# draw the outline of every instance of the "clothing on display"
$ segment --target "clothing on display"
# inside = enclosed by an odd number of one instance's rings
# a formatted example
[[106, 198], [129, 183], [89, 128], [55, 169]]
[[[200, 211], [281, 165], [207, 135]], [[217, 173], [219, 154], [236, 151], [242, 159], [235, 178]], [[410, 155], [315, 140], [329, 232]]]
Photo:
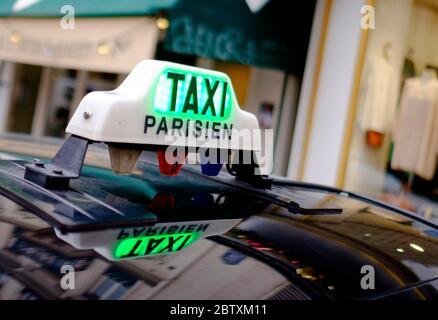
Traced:
[[391, 130], [396, 111], [398, 91], [398, 81], [396, 70], [385, 57], [376, 57], [369, 65], [363, 83], [362, 81], [361, 112], [359, 119], [360, 128], [364, 131], [371, 131], [383, 133], [389, 133]]
[[401, 99], [400, 110], [394, 128], [394, 149], [391, 164], [392, 169], [414, 173], [423, 178], [429, 180], [433, 178], [435, 171], [438, 152], [438, 81], [434, 70], [426, 70], [420, 77], [412, 78], [406, 80]]
[[383, 144], [383, 137], [382, 133], [374, 131], [369, 131], [369, 129], [366, 133], [366, 142], [368, 146], [375, 148], [380, 148]]

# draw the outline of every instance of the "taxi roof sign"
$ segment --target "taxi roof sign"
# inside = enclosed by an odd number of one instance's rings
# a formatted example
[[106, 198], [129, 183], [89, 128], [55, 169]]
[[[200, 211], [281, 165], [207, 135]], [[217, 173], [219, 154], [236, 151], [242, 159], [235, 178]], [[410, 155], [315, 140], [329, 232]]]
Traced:
[[[213, 176], [218, 175], [224, 163], [227, 163], [227, 169], [239, 179], [264, 188], [269, 187], [271, 179], [262, 177], [257, 172], [258, 168], [256, 153], [261, 151], [261, 137], [257, 119], [254, 115], [240, 109], [229, 76], [220, 72], [158, 60], [144, 60], [138, 63], [122, 83], [115, 90], [92, 92], [86, 95], [80, 103], [66, 129], [70, 136], [49, 164], [35, 163], [26, 165], [25, 178], [46, 188], [63, 189], [68, 188], [69, 180], [79, 178], [88, 145], [95, 142], [102, 142], [108, 144], [112, 170], [119, 174], [130, 174], [144, 149], [157, 151], [161, 173], [172, 176], [178, 174], [188, 154], [195, 152], [201, 156], [201, 168], [203, 174]], [[236, 156], [232, 159], [244, 158], [244, 163], [233, 163], [233, 169], [228, 166], [233, 152]], [[173, 161], [167, 161], [170, 153]], [[250, 138], [249, 143], [245, 136]], [[220, 150], [219, 154], [214, 150]]]
[[[233, 131], [259, 128], [257, 118], [252, 114], [240, 109], [229, 77], [223, 73], [169, 62], [153, 60], [144, 60], [138, 63], [119, 87], [111, 91], [91, 92], [83, 98], [66, 129], [67, 132], [93, 141], [149, 145], [159, 145], [166, 146], [170, 144], [187, 147], [217, 148], [224, 141], [228, 149], [239, 150], [260, 150], [260, 145], [256, 142], [252, 144], [245, 144], [234, 138]], [[168, 136], [184, 136], [185, 140], [170, 141]]]

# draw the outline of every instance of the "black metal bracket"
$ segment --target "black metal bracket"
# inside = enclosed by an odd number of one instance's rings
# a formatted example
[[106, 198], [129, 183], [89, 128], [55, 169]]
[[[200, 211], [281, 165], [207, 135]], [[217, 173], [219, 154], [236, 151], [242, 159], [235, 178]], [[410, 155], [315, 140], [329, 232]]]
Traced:
[[[47, 164], [41, 161], [37, 160], [30, 164], [25, 165], [25, 173], [24, 178], [48, 189], [68, 189], [70, 179], [75, 179], [79, 178], [89, 144], [93, 143], [93, 141], [72, 134], [64, 143], [50, 163]], [[257, 188], [266, 189], [270, 189], [273, 183], [273, 179], [268, 176], [257, 174], [259, 166], [254, 160], [254, 153], [251, 151], [245, 151], [239, 150], [241, 159], [252, 159], [243, 163], [232, 163], [232, 173], [236, 176], [236, 180], [250, 184]]]
[[305, 208], [301, 207], [297, 202], [291, 201], [288, 206], [289, 213], [290, 212], [294, 214], [307, 215], [334, 215], [341, 214], [343, 213], [343, 209], [339, 208]]
[[232, 164], [232, 169], [235, 173], [236, 180], [250, 184], [256, 188], [267, 189], [271, 189], [273, 181], [273, 179], [268, 176], [258, 174], [257, 171], [259, 167], [257, 163], [254, 162], [254, 153], [249, 151], [240, 151], [240, 159], [245, 159], [244, 153], [246, 152], [250, 153], [251, 158], [246, 159], [251, 159], [250, 163], [246, 163], [240, 164], [241, 163]]
[[64, 189], [68, 188], [70, 179], [77, 179], [80, 175], [88, 145], [93, 142], [84, 138], [72, 135], [66, 140], [50, 163], [47, 164], [36, 159], [33, 163], [25, 165], [25, 173], [24, 178], [37, 184], [45, 188], [52, 189]]

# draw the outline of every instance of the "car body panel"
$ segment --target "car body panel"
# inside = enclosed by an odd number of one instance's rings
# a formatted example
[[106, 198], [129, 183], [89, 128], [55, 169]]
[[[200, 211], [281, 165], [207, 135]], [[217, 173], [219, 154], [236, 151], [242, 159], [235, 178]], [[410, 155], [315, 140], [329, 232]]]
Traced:
[[[81, 177], [70, 185], [81, 197], [68, 200], [69, 206], [73, 203], [80, 211], [93, 212], [99, 208], [104, 213], [116, 209], [124, 214], [150, 214], [156, 216], [158, 222], [187, 219], [241, 217], [243, 221], [225, 234], [202, 239], [181, 251], [171, 254], [128, 261], [111, 262], [92, 250], [79, 250], [58, 239], [54, 233], [52, 222], [47, 223], [8, 199], [1, 197], [0, 226], [1, 233], [0, 268], [0, 298], [142, 299], [372, 299], [376, 297], [391, 297], [419, 299], [437, 298], [438, 252], [437, 229], [431, 224], [376, 203], [352, 198], [346, 193], [307, 187], [276, 185], [269, 191], [257, 190], [222, 175], [214, 179], [202, 176], [196, 166], [183, 170], [178, 177], [161, 176], [157, 166], [147, 155], [139, 162], [132, 176], [120, 177], [103, 168], [85, 166]], [[64, 291], [60, 286], [61, 277], [60, 268], [65, 264], [72, 264], [78, 271], [78, 289]], [[310, 215], [296, 213], [292, 203], [308, 209], [341, 208], [342, 214]], [[366, 290], [361, 287], [364, 266], [372, 266], [375, 271], [375, 288]], [[0, 160], [0, 169], [9, 173], [24, 163]], [[47, 200], [48, 204], [43, 209], [49, 212], [60, 211], [64, 214], [65, 208], [56, 208]], [[15, 179], [3, 175], [1, 189]]]

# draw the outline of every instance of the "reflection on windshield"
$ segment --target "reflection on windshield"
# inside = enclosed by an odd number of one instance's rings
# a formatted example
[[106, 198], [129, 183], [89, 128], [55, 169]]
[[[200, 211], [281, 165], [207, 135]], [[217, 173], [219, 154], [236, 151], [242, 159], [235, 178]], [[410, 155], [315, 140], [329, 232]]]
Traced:
[[[289, 225], [289, 233], [295, 232], [295, 238], [304, 228], [307, 237], [310, 234], [325, 239], [325, 243], [335, 243], [345, 247], [344, 251], [350, 251], [357, 255], [364, 257], [371, 265], [379, 267], [396, 281], [397, 286], [432, 279], [438, 276], [438, 237], [435, 229], [425, 224], [394, 213], [390, 211], [364, 202], [330, 193], [312, 191], [289, 187], [281, 187], [276, 190], [279, 194], [299, 203], [304, 207], [315, 208], [326, 207], [343, 209], [343, 214], [337, 215], [299, 216], [290, 214], [287, 210], [275, 208], [265, 211], [274, 215], [273, 219], [277, 220]], [[319, 248], [318, 264], [326, 267], [335, 262], [334, 256], [328, 257], [326, 251]], [[343, 272], [352, 269], [348, 265], [353, 259], [338, 258], [343, 264]], [[303, 242], [310, 241], [301, 239], [300, 251], [315, 250], [316, 248], [301, 249], [306, 246]], [[249, 219], [239, 227], [240, 229], [254, 219]], [[286, 234], [286, 231], [277, 230], [274, 234]], [[265, 240], [268, 239], [261, 230], [258, 236], [262, 236]], [[254, 231], [255, 227], [252, 225], [246, 229]], [[268, 228], [265, 224], [269, 222], [263, 221], [264, 228]], [[292, 231], [293, 226], [300, 229]]]
[[[105, 259], [93, 250], [78, 250], [55, 236], [52, 229], [39, 219], [23, 210], [7, 199], [0, 197], [0, 264], [1, 272], [0, 299], [43, 298], [128, 299], [258, 299], [313, 299], [316, 292], [327, 297], [348, 299], [367, 298], [422, 281], [433, 279], [437, 275], [438, 257], [436, 230], [418, 222], [364, 202], [333, 194], [286, 188], [278, 192], [280, 197], [290, 201], [295, 201], [308, 208], [343, 208], [342, 214], [313, 216], [293, 215], [285, 208], [272, 204], [265, 204], [222, 237], [200, 239], [182, 251], [171, 254], [113, 263]], [[362, 265], [372, 265], [376, 270], [376, 282], [379, 286], [372, 292], [362, 290], [359, 285]], [[60, 267], [67, 264], [73, 266], [77, 272], [74, 290], [63, 290], [60, 286], [61, 276]], [[436, 287], [432, 284], [405, 293], [405, 297], [420, 299], [437, 296]], [[235, 191], [234, 198], [238, 198], [239, 193]]]
[[[267, 265], [249, 256], [207, 239], [201, 239], [183, 251], [174, 254], [121, 262], [114, 264], [102, 258], [92, 250], [78, 250], [57, 238], [51, 228], [40, 228], [40, 219], [35, 219], [27, 225], [19, 225], [8, 217], [8, 211], [3, 208], [8, 205], [16, 206], [7, 199], [0, 198], [3, 206], [0, 213], [0, 299], [54, 299], [58, 298], [115, 299], [201, 299], [261, 299], [281, 297], [283, 291], [289, 292], [291, 284], [285, 277]], [[59, 284], [63, 275], [60, 271], [63, 265], [72, 265], [75, 271], [75, 290], [63, 290]], [[309, 297], [295, 288], [296, 298], [305, 299]]]

